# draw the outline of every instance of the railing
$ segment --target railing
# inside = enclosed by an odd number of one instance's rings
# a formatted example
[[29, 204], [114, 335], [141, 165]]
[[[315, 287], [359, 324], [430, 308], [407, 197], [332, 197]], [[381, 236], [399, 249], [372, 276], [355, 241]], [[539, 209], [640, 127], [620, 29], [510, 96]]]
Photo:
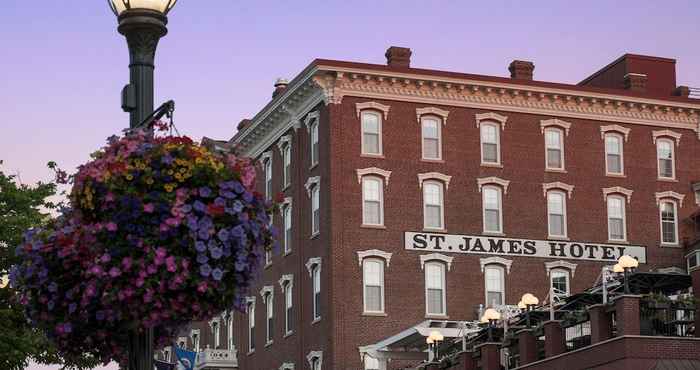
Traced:
[[565, 324], [564, 328], [566, 351], [572, 351], [591, 344], [591, 329], [589, 317], [586, 312], [577, 313], [579, 316], [572, 320], [566, 320], [570, 323]]
[[696, 88], [690, 87], [689, 90], [689, 97], [694, 98], [700, 98], [700, 88]]
[[640, 331], [641, 335], [654, 336], [690, 336], [688, 332], [689, 327], [694, 323], [695, 306], [693, 303], [680, 301], [655, 300], [652, 298], [648, 298], [640, 301]]
[[200, 352], [198, 358], [196, 369], [210, 368], [227, 369], [235, 368], [238, 366], [237, 357], [237, 351], [235, 348], [230, 350], [226, 349], [206, 349]]

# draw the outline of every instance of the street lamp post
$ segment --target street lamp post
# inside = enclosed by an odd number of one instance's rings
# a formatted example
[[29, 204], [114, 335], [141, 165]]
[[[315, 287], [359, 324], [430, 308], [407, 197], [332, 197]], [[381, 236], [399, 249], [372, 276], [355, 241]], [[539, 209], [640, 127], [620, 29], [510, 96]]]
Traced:
[[153, 112], [154, 104], [154, 62], [156, 49], [160, 39], [167, 34], [167, 15], [178, 0], [107, 0], [118, 19], [118, 31], [126, 38], [129, 50], [130, 62], [130, 82], [122, 91], [122, 109], [130, 114], [130, 128], [134, 128]]
[[480, 320], [483, 323], [488, 323], [487, 333], [488, 337], [488, 342], [493, 342], [493, 336], [492, 332], [496, 322], [501, 319], [501, 314], [493, 308], [488, 308], [484, 313]]
[[618, 262], [619, 268], [622, 268], [624, 273], [624, 294], [630, 294], [629, 279], [629, 272], [633, 269], [638, 267], [639, 262], [634, 258], [628, 255], [624, 255], [619, 258]]
[[[135, 128], [154, 111], [154, 64], [156, 48], [160, 39], [167, 34], [167, 15], [178, 0], [108, 0], [109, 5], [118, 19], [118, 32], [125, 36], [128, 45], [130, 61], [130, 82], [122, 91], [122, 109], [130, 114], [130, 128]], [[154, 350], [154, 338], [153, 329], [149, 328], [141, 332], [137, 330], [132, 330], [129, 335], [128, 350], [128, 370], [153, 370]]]
[[531, 326], [530, 317], [530, 311], [539, 303], [539, 299], [531, 293], [527, 293], [522, 296], [521, 300], [518, 305], [520, 307], [524, 306], [526, 311], [526, 323], [528, 330]]

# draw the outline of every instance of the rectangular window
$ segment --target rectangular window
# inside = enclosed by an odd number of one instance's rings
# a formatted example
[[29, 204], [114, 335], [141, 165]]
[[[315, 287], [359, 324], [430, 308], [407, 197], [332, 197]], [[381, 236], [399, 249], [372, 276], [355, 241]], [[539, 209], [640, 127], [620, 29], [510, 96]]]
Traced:
[[317, 265], [313, 267], [312, 272], [313, 296], [313, 308], [314, 320], [317, 320], [321, 318], [321, 288], [320, 267]]
[[274, 322], [274, 314], [273, 297], [271, 293], [267, 293], [265, 297], [266, 311], [266, 340], [267, 344], [272, 343], [274, 330], [273, 326]]
[[227, 349], [232, 350], [234, 347], [234, 341], [233, 334], [234, 336], [233, 323], [233, 317], [231, 312], [228, 312], [227, 319], [227, 340], [228, 344]]
[[486, 302], [486, 307], [493, 307], [501, 305], [504, 303], [504, 271], [501, 266], [491, 265], [485, 267], [485, 280]]
[[321, 370], [321, 364], [320, 359], [316, 357], [311, 359], [311, 370]]
[[560, 269], [556, 269], [550, 271], [551, 282], [553, 291], [555, 297], [565, 297], [570, 295], [569, 272], [565, 270]]
[[500, 164], [499, 135], [499, 125], [481, 123], [481, 141], [482, 149], [481, 147], [482, 163], [491, 164]]
[[548, 231], [550, 237], [566, 237], [566, 210], [565, 197], [564, 193], [556, 191], [549, 191], [547, 194], [548, 222]]
[[441, 159], [441, 121], [434, 117], [424, 117], [421, 119], [422, 131], [422, 145], [423, 159], [437, 160]]
[[216, 322], [212, 322], [212, 331], [214, 338], [214, 347], [215, 349], [219, 349], [220, 345], [220, 331], [219, 322], [214, 321]]
[[318, 123], [317, 119], [311, 124], [310, 129], [311, 153], [311, 166], [318, 164], [319, 158], [319, 138]]
[[657, 142], [658, 173], [659, 178], [675, 179], [674, 156], [674, 149], [673, 142], [669, 140], [665, 139], [658, 139]]
[[314, 185], [311, 191], [312, 205], [312, 235], [318, 234], [320, 231], [320, 201], [319, 196], [320, 198], [320, 194], [319, 185]]
[[606, 170], [607, 173], [621, 175], [624, 173], [623, 166], [623, 141], [621, 136], [616, 134], [606, 134], [605, 137]]
[[443, 216], [443, 192], [442, 184], [438, 182], [429, 182], [427, 181], [423, 183], [424, 211], [424, 227], [434, 229], [444, 229]]
[[663, 201], [660, 205], [661, 232], [662, 236], [662, 244], [671, 244], [675, 245], [678, 244], [678, 240], [677, 233], [678, 235], [677, 222], [677, 207], [675, 202], [669, 201]]
[[292, 286], [290, 282], [288, 282], [284, 285], [285, 305], [285, 334], [289, 334], [293, 331], [292, 320], [292, 312], [293, 307], [292, 305], [293, 301], [292, 300]]
[[283, 208], [284, 228], [284, 250], [285, 254], [291, 253], [292, 248], [292, 217], [291, 213], [292, 213], [291, 205], [288, 205]]
[[546, 159], [546, 168], [549, 169], [564, 170], [563, 134], [562, 131], [558, 129], [549, 128], [545, 130]]
[[626, 240], [625, 204], [624, 199], [619, 196], [608, 196], [607, 200], [608, 220], [608, 231], [610, 240], [622, 241]]
[[366, 111], [362, 113], [362, 153], [370, 155], [382, 155], [381, 130], [381, 115], [375, 112]]
[[483, 212], [483, 218], [484, 232], [498, 233], [502, 233], [502, 204], [501, 189], [493, 186], [488, 186], [482, 188]]
[[249, 352], [255, 351], [255, 303], [248, 303], [248, 332]]
[[429, 262], [424, 265], [425, 273], [426, 297], [426, 314], [431, 315], [446, 315], [445, 304], [445, 266], [443, 263], [435, 262]]
[[364, 299], [364, 311], [378, 313], [384, 312], [384, 270], [383, 272], [384, 265], [383, 261], [376, 259], [365, 259], [363, 262]]
[[286, 144], [283, 148], [283, 175], [284, 183], [285, 187], [291, 184], [291, 144]]
[[264, 167], [265, 165], [265, 194], [267, 199], [271, 199], [273, 190], [272, 189], [272, 159], [270, 158], [265, 161]]
[[381, 179], [373, 177], [364, 177], [362, 181], [363, 187], [363, 224], [368, 225], [383, 225], [383, 185]]

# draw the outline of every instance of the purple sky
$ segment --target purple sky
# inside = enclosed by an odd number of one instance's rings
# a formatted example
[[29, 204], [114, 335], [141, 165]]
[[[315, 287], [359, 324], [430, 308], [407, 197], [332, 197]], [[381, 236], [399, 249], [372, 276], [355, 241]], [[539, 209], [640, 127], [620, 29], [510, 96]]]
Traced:
[[[536, 65], [535, 80], [575, 83], [626, 52], [677, 58], [677, 83], [700, 88], [700, 4], [697, 0], [659, 1], [485, 1], [283, 1], [181, 0], [171, 14], [170, 33], [159, 45], [156, 74], [156, 105], [172, 97], [177, 103], [175, 122], [180, 132], [199, 140], [202, 136], [230, 139], [240, 118], [251, 117], [269, 100], [275, 77], [292, 78], [315, 57], [384, 63], [384, 51], [390, 44], [413, 48], [412, 65], [417, 67], [506, 76], [508, 63], [514, 59], [532, 60]], [[2, 0], [0, 4], [0, 33], [3, 37], [0, 85], [0, 159], [6, 172], [19, 173], [24, 183], [51, 177], [44, 164], [52, 159], [71, 172], [102, 144], [105, 138], [128, 126], [128, 115], [120, 111], [119, 92], [128, 79], [128, 57], [124, 38], [116, 32], [116, 21], [103, 0], [72, 0], [50, 1]]]

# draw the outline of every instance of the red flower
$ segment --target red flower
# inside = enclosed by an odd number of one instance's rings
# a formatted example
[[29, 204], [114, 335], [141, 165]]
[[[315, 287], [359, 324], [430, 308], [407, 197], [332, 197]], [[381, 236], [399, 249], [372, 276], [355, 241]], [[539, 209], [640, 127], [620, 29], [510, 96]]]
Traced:
[[207, 212], [212, 215], [215, 216], [219, 216], [223, 214], [224, 214], [224, 208], [223, 206], [219, 206], [215, 204], [212, 203], [207, 206]]

